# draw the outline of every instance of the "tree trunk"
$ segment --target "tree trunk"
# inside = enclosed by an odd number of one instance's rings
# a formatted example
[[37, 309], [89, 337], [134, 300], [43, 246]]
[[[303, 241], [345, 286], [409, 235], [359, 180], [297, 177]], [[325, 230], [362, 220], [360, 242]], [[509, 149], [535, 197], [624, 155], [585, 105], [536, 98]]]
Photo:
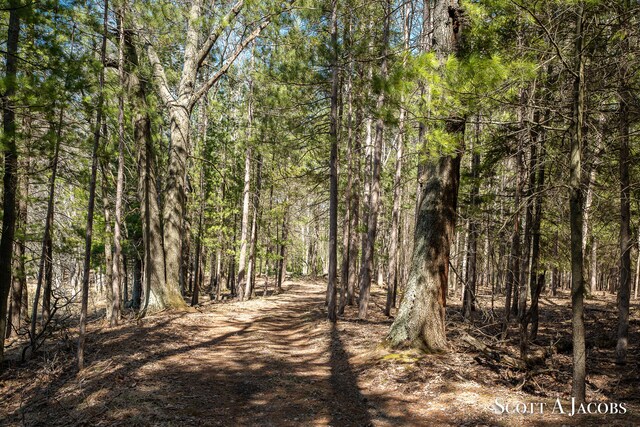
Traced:
[[478, 152], [477, 141], [480, 131], [479, 116], [476, 125], [476, 146], [472, 148], [472, 164], [471, 168], [472, 184], [470, 199], [469, 230], [468, 256], [465, 292], [463, 298], [463, 315], [468, 320], [471, 316], [471, 311], [475, 311], [476, 288], [477, 276], [477, 254], [478, 226], [475, 218], [479, 194], [479, 178], [480, 156]]
[[332, 69], [331, 103], [330, 116], [330, 136], [331, 146], [329, 163], [330, 169], [330, 189], [329, 212], [328, 279], [327, 293], [328, 301], [328, 319], [332, 322], [336, 322], [337, 318], [337, 239], [338, 227], [337, 223], [338, 207], [338, 94], [339, 77], [338, 60], [337, 8], [338, 6], [338, 0], [332, 0], [331, 27], [331, 43], [333, 48]]
[[[116, 193], [114, 217], [114, 232], [113, 237], [114, 247], [112, 273], [112, 281], [109, 285], [111, 286], [113, 299], [112, 298], [111, 316], [109, 320], [110, 326], [114, 326], [118, 324], [121, 316], [121, 305], [122, 301], [121, 294], [123, 271], [123, 263], [121, 238], [124, 183], [124, 140], [125, 136], [124, 115], [124, 96], [121, 92], [118, 96], [118, 165], [116, 183]], [[119, 81], [122, 87], [125, 87], [124, 53], [125, 47], [125, 40], [124, 21], [126, 4], [119, 9], [119, 28], [118, 63]]]
[[282, 224], [280, 252], [278, 263], [278, 271], [277, 275], [276, 288], [278, 293], [282, 291], [282, 283], [286, 276], [286, 242], [288, 238], [288, 230], [287, 211], [285, 210], [283, 217]]
[[513, 218], [513, 231], [511, 237], [511, 247], [509, 256], [505, 290], [506, 294], [505, 305], [505, 316], [503, 326], [503, 334], [506, 334], [513, 306], [517, 306], [517, 298], [512, 298], [518, 288], [520, 260], [521, 253], [520, 238], [520, 219], [519, 210], [521, 187], [522, 161], [522, 154], [519, 146], [516, 156], [516, 179], [517, 181], [514, 198], [514, 204], [515, 210]]
[[[587, 253], [587, 248], [589, 240], [591, 239], [593, 244], [594, 236], [590, 236], [590, 216], [593, 197], [593, 188], [595, 184], [596, 176], [596, 170], [595, 165], [590, 165], [590, 170], [586, 185], [586, 196], [584, 204], [583, 223], [583, 227], [582, 248], [583, 254]], [[585, 281], [585, 297], [590, 298], [592, 290], [590, 281]]]
[[[400, 225], [400, 219], [403, 187], [402, 182], [403, 150], [404, 146], [406, 110], [401, 106], [399, 116], [399, 122], [396, 155], [396, 159], [393, 189], [393, 201], [389, 248], [389, 271], [387, 287], [387, 297], [384, 312], [385, 316], [390, 316], [392, 307], [396, 298], [395, 294], [397, 287], [399, 257], [398, 253]], [[403, 18], [403, 47], [407, 52], [409, 48], [410, 14], [406, 4], [402, 8]], [[405, 101], [403, 96], [401, 104]], [[405, 66], [407, 61], [402, 61]]]
[[[137, 49], [132, 39], [132, 33], [125, 31], [126, 60], [124, 64], [131, 67], [128, 73], [129, 79], [128, 95], [133, 117], [134, 139], [137, 154], [138, 190], [142, 226], [143, 242], [143, 250], [142, 263], [144, 267], [144, 298], [143, 315], [148, 310], [160, 310], [181, 304], [174, 301], [180, 299], [184, 303], [180, 294], [175, 286], [170, 286], [165, 279], [165, 258], [163, 250], [163, 236], [161, 222], [161, 211], [158, 203], [157, 182], [157, 169], [151, 129], [151, 119], [148, 112], [146, 83], [139, 77], [139, 62]], [[136, 309], [140, 308], [140, 294], [136, 296], [135, 285], [132, 294], [132, 307]]]
[[351, 36], [352, 28], [350, 15], [349, 22], [345, 27], [345, 49], [348, 51], [346, 79], [347, 117], [346, 123], [347, 131], [346, 163], [347, 167], [347, 181], [344, 198], [345, 200], [345, 212], [343, 222], [343, 226], [341, 276], [341, 293], [340, 304], [338, 310], [338, 315], [343, 315], [348, 301], [353, 296], [349, 292], [349, 280], [351, 273], [352, 262], [351, 258], [352, 254], [352, 241], [351, 236], [353, 235], [352, 224], [354, 213], [353, 199], [354, 195], [354, 158], [360, 153], [353, 153], [353, 90], [352, 77], [354, 70], [353, 64]]
[[245, 157], [245, 165], [244, 184], [243, 195], [242, 214], [241, 225], [240, 248], [237, 279], [236, 283], [237, 295], [240, 300], [244, 300], [244, 288], [246, 276], [247, 239], [249, 223], [249, 211], [250, 189], [251, 154], [251, 146], [247, 146]]
[[20, 19], [19, 15], [22, 11], [17, 0], [11, 0], [10, 4], [8, 32], [8, 36], [6, 44], [5, 89], [2, 99], [3, 127], [4, 134], [1, 141], [4, 158], [2, 234], [0, 240], [0, 287], [0, 340], [0, 364], [4, 359], [4, 338], [6, 334], [7, 309], [8, 297], [12, 282], [12, 267], [13, 251], [16, 221], [16, 205], [18, 156], [16, 142], [16, 125], [14, 105], [14, 98], [17, 87], [16, 80], [18, 55], [17, 57], [20, 27]]
[[575, 54], [576, 65], [574, 73], [572, 130], [571, 137], [570, 178], [569, 187], [570, 195], [571, 260], [572, 327], [573, 341], [573, 371], [572, 394], [578, 404], [583, 403], [585, 399], [586, 356], [585, 345], [584, 310], [583, 304], [584, 296], [583, 263], [582, 240], [583, 202], [581, 183], [582, 183], [582, 167], [584, 102], [584, 70], [583, 47], [583, 29], [584, 5], [581, 1], [577, 7]]
[[[105, 164], [101, 165], [102, 177], [102, 192], [104, 216], [104, 221], [105, 227], [104, 232], [105, 236], [104, 243], [104, 251], [106, 283], [107, 284], [106, 291], [106, 318], [111, 324], [112, 315], [112, 311], [114, 304], [114, 298], [112, 286], [113, 280], [113, 260], [112, 243], [113, 239], [111, 223], [111, 214], [110, 197], [107, 183], [108, 179]], [[106, 138], [106, 134], [103, 134], [103, 138]], [[46, 286], [45, 288], [45, 295], [46, 293]], [[43, 307], [43, 314], [44, 312], [44, 305]]]
[[96, 120], [93, 139], [92, 157], [91, 174], [89, 186], [89, 196], [87, 212], [87, 219], [85, 233], [85, 251], [83, 269], [81, 308], [79, 326], [79, 335], [77, 359], [79, 371], [84, 368], [84, 348], [86, 337], [86, 330], [89, 290], [89, 282], [92, 240], [93, 224], [95, 203], [96, 183], [98, 163], [98, 153], [101, 135], [104, 95], [103, 91], [104, 85], [104, 75], [106, 52], [106, 43], [108, 28], [108, 0], [104, 0], [103, 25], [103, 29], [100, 58], [101, 62], [101, 66], [99, 74], [99, 88], [96, 112]]
[[637, 253], [636, 270], [635, 279], [634, 294], [634, 298], [637, 299], [639, 294], [638, 288], [640, 284], [640, 231], [639, 229], [638, 236], [638, 249]]
[[[405, 295], [387, 339], [392, 347], [413, 347], [431, 351], [441, 351], [447, 349], [445, 329], [445, 312], [449, 267], [449, 250], [455, 227], [461, 154], [454, 156], [446, 156], [436, 160], [430, 160], [425, 167], [427, 179], [424, 187], [415, 230], [413, 255]], [[451, 132], [457, 134], [459, 141], [464, 127], [464, 123], [451, 124]]]
[[631, 250], [633, 245], [631, 229], [631, 210], [630, 153], [630, 110], [633, 99], [633, 95], [629, 86], [629, 72], [627, 64], [627, 55], [629, 51], [629, 37], [628, 12], [626, 7], [624, 7], [626, 13], [621, 14], [622, 21], [621, 26], [625, 31], [625, 35], [622, 41], [622, 54], [619, 67], [619, 97], [620, 101], [619, 114], [620, 147], [619, 154], [620, 198], [620, 232], [619, 236], [620, 254], [620, 263], [618, 297], [618, 310], [619, 314], [616, 353], [616, 363], [625, 365], [627, 356], [629, 328], [629, 310], [632, 275], [631, 264]]
[[[445, 325], [445, 313], [451, 245], [455, 232], [455, 223], [457, 215], [457, 202], [465, 123], [464, 119], [449, 117], [445, 122], [445, 131], [454, 138], [457, 144], [457, 153], [453, 155], [442, 155], [436, 159], [430, 159], [425, 162], [423, 169], [426, 180], [420, 196], [416, 222], [413, 253], [405, 295], [395, 320], [387, 337], [387, 342], [393, 347], [415, 347], [433, 351], [444, 351], [447, 347]], [[432, 37], [439, 60], [443, 61], [451, 54], [457, 54], [462, 28], [462, 11], [457, 1], [450, 2], [437, 1], [432, 13], [434, 25]]]
[[28, 181], [29, 169], [29, 159], [22, 162], [21, 168], [24, 172], [18, 176], [18, 185], [19, 197], [17, 202], [16, 229], [21, 231], [15, 240], [15, 252], [13, 260], [15, 273], [12, 278], [11, 295], [7, 319], [6, 336], [8, 338], [17, 334], [24, 322], [23, 321], [28, 313], [28, 305], [23, 302], [23, 296], [27, 291], [27, 287], [25, 263], [25, 240], [28, 215], [29, 179]]
[[[140, 258], [136, 258], [134, 262], [134, 271], [132, 293], [132, 301], [131, 305], [134, 310], [138, 310], [141, 306], [142, 291], [143, 273], [143, 262]], [[149, 269], [145, 264], [144, 269], [144, 281], [147, 282], [146, 276], [149, 274]], [[146, 299], [146, 295], [150, 289], [145, 286], [145, 301]]]
[[[527, 339], [534, 341], [537, 337], [539, 322], [539, 299], [544, 283], [544, 273], [539, 274], [540, 246], [540, 232], [542, 217], [543, 192], [545, 176], [545, 166], [546, 153], [544, 145], [545, 137], [539, 133], [544, 131], [536, 129], [536, 139], [539, 146], [539, 152], [535, 192], [535, 207], [533, 215], [532, 232], [533, 241], [532, 242], [531, 263], [530, 284], [531, 306], [529, 310], [531, 314], [527, 316], [526, 322], [531, 322], [531, 329], [529, 334], [527, 334]], [[527, 328], [527, 324], [525, 322], [525, 332]]]
[[253, 198], [253, 207], [252, 222], [250, 238], [249, 257], [247, 271], [247, 280], [245, 288], [245, 297], [248, 299], [252, 297], [254, 293], [254, 289], [256, 269], [256, 252], [257, 248], [260, 214], [260, 202], [262, 182], [262, 165], [263, 161], [262, 157], [259, 153], [256, 160], [256, 186]]
[[[385, 90], [381, 87], [376, 102], [376, 110], [379, 115], [376, 121], [372, 163], [372, 169], [369, 202], [369, 209], [367, 217], [367, 236], [362, 259], [359, 301], [359, 310], [358, 317], [365, 320], [367, 316], [373, 270], [373, 263], [377, 230], [378, 216], [380, 206], [381, 182], [380, 184], [382, 147], [383, 143], [384, 121], [381, 112], [384, 105], [385, 97]], [[380, 75], [381, 80], [387, 79], [389, 33], [390, 35], [391, 1], [386, 1], [384, 8], [385, 19], [384, 24], [381, 56]]]

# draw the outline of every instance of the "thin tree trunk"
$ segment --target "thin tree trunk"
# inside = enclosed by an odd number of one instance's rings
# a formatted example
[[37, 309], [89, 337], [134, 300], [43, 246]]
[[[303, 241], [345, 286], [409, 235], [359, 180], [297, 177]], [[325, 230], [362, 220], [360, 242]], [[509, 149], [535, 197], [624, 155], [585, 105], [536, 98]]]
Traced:
[[[359, 309], [358, 318], [367, 319], [368, 307], [373, 270], [373, 266], [377, 228], [381, 189], [380, 177], [381, 173], [381, 161], [383, 140], [384, 122], [381, 113], [376, 121], [372, 163], [371, 188], [371, 193], [369, 197], [369, 210], [367, 218], [367, 237], [363, 255], [360, 275], [361, 279], [359, 299]], [[380, 76], [383, 80], [387, 78], [389, 33], [390, 35], [391, 1], [386, 1], [384, 8], [385, 19], [384, 24], [381, 57]], [[376, 111], [380, 113], [384, 105], [385, 97], [384, 89], [380, 88], [376, 103]]]
[[[583, 223], [583, 229], [582, 246], [583, 254], [587, 254], [587, 247], [590, 239], [593, 241], [595, 237], [590, 235], [590, 216], [593, 197], [593, 188], [595, 184], [596, 176], [596, 170], [595, 165], [590, 165], [590, 170], [588, 179], [586, 183], [586, 196], [584, 204]], [[592, 291], [591, 289], [591, 281], [585, 281], [585, 297], [590, 297]]]
[[[536, 182], [535, 193], [535, 207], [533, 216], [532, 233], [533, 240], [532, 243], [530, 285], [531, 302], [530, 315], [526, 316], [526, 322], [524, 326], [526, 331], [528, 322], [531, 321], [531, 329], [526, 338], [532, 341], [536, 340], [538, 331], [539, 321], [539, 299], [544, 283], [544, 273], [539, 274], [540, 246], [540, 232], [542, 217], [543, 191], [545, 176], [545, 166], [546, 153], [544, 145], [545, 136], [537, 134], [537, 140], [539, 145], [539, 151]], [[536, 130], [536, 132], [543, 132], [543, 130]]]
[[[396, 298], [395, 293], [397, 288], [399, 255], [398, 254], [398, 249], [400, 226], [400, 212], [403, 194], [402, 177], [403, 155], [405, 133], [405, 126], [406, 110], [401, 106], [399, 116], [399, 121], [396, 154], [396, 159], [393, 190], [393, 201], [389, 248], [389, 271], [387, 287], [387, 297], [384, 312], [385, 316], [390, 316], [392, 307]], [[406, 3], [402, 8], [403, 18], [403, 47], [407, 52], [409, 48], [410, 14], [409, 7]], [[401, 103], [405, 100], [403, 96]], [[407, 61], [402, 61], [405, 65]]]
[[634, 298], [637, 299], [639, 294], [638, 288], [640, 284], [640, 231], [639, 229], [638, 236], [638, 241], [636, 269], [635, 279], [634, 294]]
[[[114, 217], [114, 231], [113, 238], [114, 246], [111, 289], [112, 299], [111, 316], [109, 320], [110, 326], [114, 326], [118, 324], [121, 316], [121, 294], [123, 271], [123, 266], [121, 237], [124, 184], [124, 139], [125, 135], [124, 118], [124, 96], [121, 92], [118, 97], [118, 164], [116, 184], [116, 193]], [[124, 52], [125, 46], [125, 34], [124, 23], [126, 3], [119, 10], [119, 32], [118, 61], [119, 81], [122, 87], [125, 88]]]
[[96, 112], [96, 120], [94, 132], [92, 155], [91, 175], [89, 186], [89, 196], [87, 212], [87, 220], [85, 234], [85, 250], [83, 270], [81, 309], [79, 327], [79, 335], [77, 359], [79, 371], [84, 368], [84, 349], [86, 337], [86, 330], [89, 290], [89, 282], [92, 238], [95, 201], [96, 183], [98, 163], [98, 153], [101, 135], [104, 93], [103, 94], [104, 82], [104, 73], [106, 53], [106, 40], [108, 29], [108, 0], [105, 0], [104, 4], [102, 41], [100, 58], [101, 62], [101, 66], [99, 74], [99, 88]]
[[21, 168], [24, 172], [18, 176], [18, 190], [20, 195], [17, 204], [17, 216], [16, 229], [21, 230], [20, 235], [16, 236], [15, 247], [15, 252], [13, 261], [14, 265], [15, 273], [12, 278], [11, 295], [7, 319], [6, 336], [8, 338], [17, 334], [24, 322], [25, 314], [28, 315], [28, 307], [26, 303], [23, 303], [23, 296], [27, 291], [27, 287], [25, 263], [25, 241], [27, 221], [28, 217], [27, 213], [28, 207], [29, 185], [28, 177], [29, 171], [29, 161], [27, 158], [23, 163]]
[[253, 198], [253, 207], [252, 222], [250, 238], [249, 257], [247, 271], [247, 280], [245, 288], [245, 295], [246, 299], [250, 299], [254, 293], [254, 289], [256, 269], [256, 255], [259, 226], [259, 222], [260, 202], [262, 182], [262, 157], [259, 153], [256, 159], [256, 186]]
[[331, 27], [331, 42], [333, 49], [330, 124], [330, 134], [331, 146], [329, 166], [330, 166], [330, 190], [329, 213], [328, 280], [328, 287], [327, 291], [328, 301], [328, 319], [332, 322], [336, 322], [337, 318], [337, 239], [338, 227], [337, 223], [338, 207], [338, 89], [339, 81], [338, 58], [338, 41], [337, 26], [338, 0], [332, 0]]
[[466, 319], [471, 318], [471, 312], [475, 310], [476, 289], [477, 277], [477, 258], [478, 226], [474, 217], [478, 202], [480, 187], [479, 179], [480, 157], [477, 146], [480, 129], [480, 118], [478, 117], [476, 123], [476, 135], [475, 146], [471, 148], [472, 154], [472, 164], [471, 168], [472, 184], [470, 199], [470, 210], [468, 232], [469, 230], [468, 257], [466, 275], [465, 292], [463, 298], [463, 314]]
[[[622, 55], [619, 68], [620, 78], [619, 96], [620, 100], [619, 119], [620, 142], [619, 159], [620, 193], [620, 232], [619, 236], [620, 254], [619, 286], [618, 291], [618, 310], [619, 314], [616, 353], [616, 363], [625, 365], [627, 356], [629, 328], [629, 310], [632, 275], [631, 250], [633, 245], [631, 231], [631, 197], [630, 166], [630, 107], [633, 101], [633, 96], [628, 84], [629, 74], [626, 57], [629, 50], [629, 35], [622, 40]], [[626, 34], [629, 34], [627, 2], [625, 2], [624, 12], [621, 16], [623, 21], [621, 26], [625, 29]]]
[[246, 278], [247, 240], [249, 224], [249, 211], [250, 189], [251, 154], [251, 147], [247, 146], [245, 154], [245, 165], [244, 184], [243, 195], [242, 214], [241, 225], [240, 248], [237, 279], [237, 295], [240, 300], [244, 300], [244, 286]]
[[12, 264], [16, 219], [16, 204], [18, 156], [16, 142], [16, 124], [13, 98], [16, 94], [17, 56], [20, 27], [20, 16], [21, 11], [19, 1], [13, 0], [9, 2], [11, 8], [9, 12], [8, 37], [6, 42], [5, 89], [2, 99], [3, 127], [2, 149], [4, 157], [2, 234], [0, 240], [0, 290], [0, 338], [2, 338], [0, 345], [0, 364], [4, 359], [4, 338], [6, 334], [8, 297], [12, 282]]
[[583, 302], [584, 296], [583, 262], [582, 241], [583, 201], [581, 184], [582, 180], [583, 123], [584, 113], [584, 70], [583, 47], [583, 29], [584, 5], [581, 1], [577, 7], [576, 38], [575, 47], [576, 67], [574, 73], [572, 130], [570, 165], [570, 217], [571, 239], [571, 279], [572, 313], [573, 355], [573, 371], [572, 394], [578, 404], [583, 403], [585, 399], [586, 358], [585, 343], [584, 312]]
[[[104, 222], [105, 226], [104, 233], [105, 234], [104, 245], [105, 272], [107, 285], [106, 290], [106, 298], [107, 302], [106, 309], [106, 318], [111, 324], [112, 315], [112, 311], [114, 304], [114, 296], [112, 291], [113, 275], [113, 263], [112, 240], [113, 239], [111, 221], [111, 212], [110, 197], [107, 183], [108, 179], [105, 164], [101, 165], [102, 177], [102, 193], [104, 216]], [[106, 140], [106, 132], [103, 136]], [[44, 304], [43, 306], [43, 314], [44, 312]]]
[[281, 237], [280, 254], [278, 262], [278, 271], [277, 275], [276, 288], [278, 293], [282, 292], [282, 283], [286, 276], [286, 249], [287, 247], [286, 242], [288, 238], [288, 223], [287, 212], [285, 211], [283, 216], [282, 225]]

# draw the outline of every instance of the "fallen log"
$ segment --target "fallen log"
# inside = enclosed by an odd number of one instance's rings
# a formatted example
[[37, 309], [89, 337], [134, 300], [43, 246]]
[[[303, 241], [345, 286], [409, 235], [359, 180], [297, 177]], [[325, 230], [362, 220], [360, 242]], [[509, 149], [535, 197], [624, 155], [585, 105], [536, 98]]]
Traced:
[[519, 369], [526, 369], [527, 365], [524, 361], [502, 353], [467, 333], [463, 332], [460, 337], [463, 341], [479, 352], [485, 357], [492, 361], [500, 363], [512, 368]]

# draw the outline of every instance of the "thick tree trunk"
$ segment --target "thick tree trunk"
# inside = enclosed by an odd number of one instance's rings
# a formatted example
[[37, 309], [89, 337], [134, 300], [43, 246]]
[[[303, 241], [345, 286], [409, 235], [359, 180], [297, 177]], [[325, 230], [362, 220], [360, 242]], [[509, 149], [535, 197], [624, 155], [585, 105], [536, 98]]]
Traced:
[[[165, 278], [165, 258], [163, 250], [161, 219], [161, 211], [159, 206], [157, 188], [157, 169], [151, 129], [151, 119], [148, 112], [147, 101], [147, 91], [145, 83], [139, 76], [139, 70], [138, 53], [132, 39], [132, 34], [125, 32], [126, 59], [125, 63], [132, 67], [129, 71], [129, 98], [132, 109], [135, 147], [137, 152], [138, 194], [140, 205], [143, 240], [143, 250], [142, 263], [144, 267], [143, 283], [144, 291], [144, 299], [143, 314], [148, 310], [159, 310], [181, 304], [177, 300], [184, 302], [177, 288], [169, 285]], [[132, 294], [132, 307], [136, 309], [140, 308], [140, 294], [136, 295], [135, 282]]]
[[[395, 320], [387, 337], [387, 342], [393, 347], [415, 347], [433, 351], [444, 351], [447, 347], [445, 325], [445, 313], [451, 245], [455, 232], [455, 225], [457, 214], [457, 203], [464, 135], [465, 120], [451, 117], [445, 121], [445, 131], [455, 139], [457, 151], [456, 155], [442, 155], [436, 159], [430, 159], [425, 162], [423, 169], [426, 180], [420, 196], [416, 222], [413, 253], [405, 295]], [[432, 39], [441, 62], [451, 54], [457, 54], [462, 28], [461, 16], [462, 12], [457, 1], [450, 2], [437, 1], [433, 10], [433, 30]]]
[[180, 293], [181, 266], [183, 257], [184, 221], [184, 210], [186, 202], [186, 161], [188, 154], [190, 126], [190, 113], [183, 104], [172, 108], [170, 116], [171, 120], [171, 145], [166, 187], [164, 194], [163, 215], [163, 234], [166, 282], [165, 287], [165, 298], [158, 302], [166, 308], [181, 308], [186, 305]]
[[[461, 154], [454, 156], [446, 156], [436, 160], [430, 160], [425, 167], [427, 179], [424, 187], [415, 231], [413, 255], [405, 295], [387, 339], [391, 347], [415, 347], [430, 351], [441, 351], [447, 348], [445, 329], [445, 312], [449, 267], [449, 251], [455, 227]], [[464, 127], [464, 123], [457, 123], [455, 133], [460, 135]]]

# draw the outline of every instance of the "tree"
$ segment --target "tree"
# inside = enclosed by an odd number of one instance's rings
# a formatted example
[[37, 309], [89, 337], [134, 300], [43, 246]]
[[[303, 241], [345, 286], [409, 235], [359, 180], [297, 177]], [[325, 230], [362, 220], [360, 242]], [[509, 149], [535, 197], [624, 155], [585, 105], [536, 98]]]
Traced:
[[3, 127], [2, 148], [4, 158], [2, 234], [0, 238], [0, 257], [3, 261], [0, 265], [0, 341], [0, 364], [4, 358], [4, 338], [6, 334], [7, 319], [8, 297], [12, 282], [12, 266], [15, 230], [17, 217], [16, 212], [17, 177], [18, 159], [16, 140], [16, 120], [14, 98], [17, 89], [16, 78], [18, 67], [18, 47], [20, 35], [20, 15], [25, 12], [23, 6], [18, 0], [10, 0], [9, 20], [6, 51], [5, 56], [5, 90], [2, 96]]
[[[445, 328], [445, 313], [449, 268], [449, 253], [454, 234], [457, 211], [457, 201], [465, 124], [464, 118], [449, 117], [445, 120], [444, 129], [453, 141], [452, 153], [441, 152], [437, 157], [426, 159], [423, 166], [426, 178], [420, 197], [414, 236], [414, 247], [405, 295], [386, 341], [393, 347], [414, 347], [432, 351], [444, 351], [447, 347]], [[454, 55], [458, 52], [462, 30], [462, 10], [458, 2], [448, 6], [444, 1], [437, 1], [432, 12], [433, 24], [433, 41], [439, 60], [443, 61], [450, 55]]]
[[98, 161], [98, 153], [101, 136], [103, 120], [104, 87], [105, 75], [106, 50], [108, 27], [108, 0], [105, 0], [103, 8], [103, 30], [100, 54], [100, 60], [99, 83], [96, 111], [96, 118], [93, 139], [91, 171], [89, 186], [89, 195], [85, 233], [85, 249], [83, 269], [81, 306], [79, 325], [79, 334], [77, 358], [78, 368], [81, 371], [84, 367], [84, 350], [86, 338], [86, 327], [88, 311], [89, 283], [93, 229]]

